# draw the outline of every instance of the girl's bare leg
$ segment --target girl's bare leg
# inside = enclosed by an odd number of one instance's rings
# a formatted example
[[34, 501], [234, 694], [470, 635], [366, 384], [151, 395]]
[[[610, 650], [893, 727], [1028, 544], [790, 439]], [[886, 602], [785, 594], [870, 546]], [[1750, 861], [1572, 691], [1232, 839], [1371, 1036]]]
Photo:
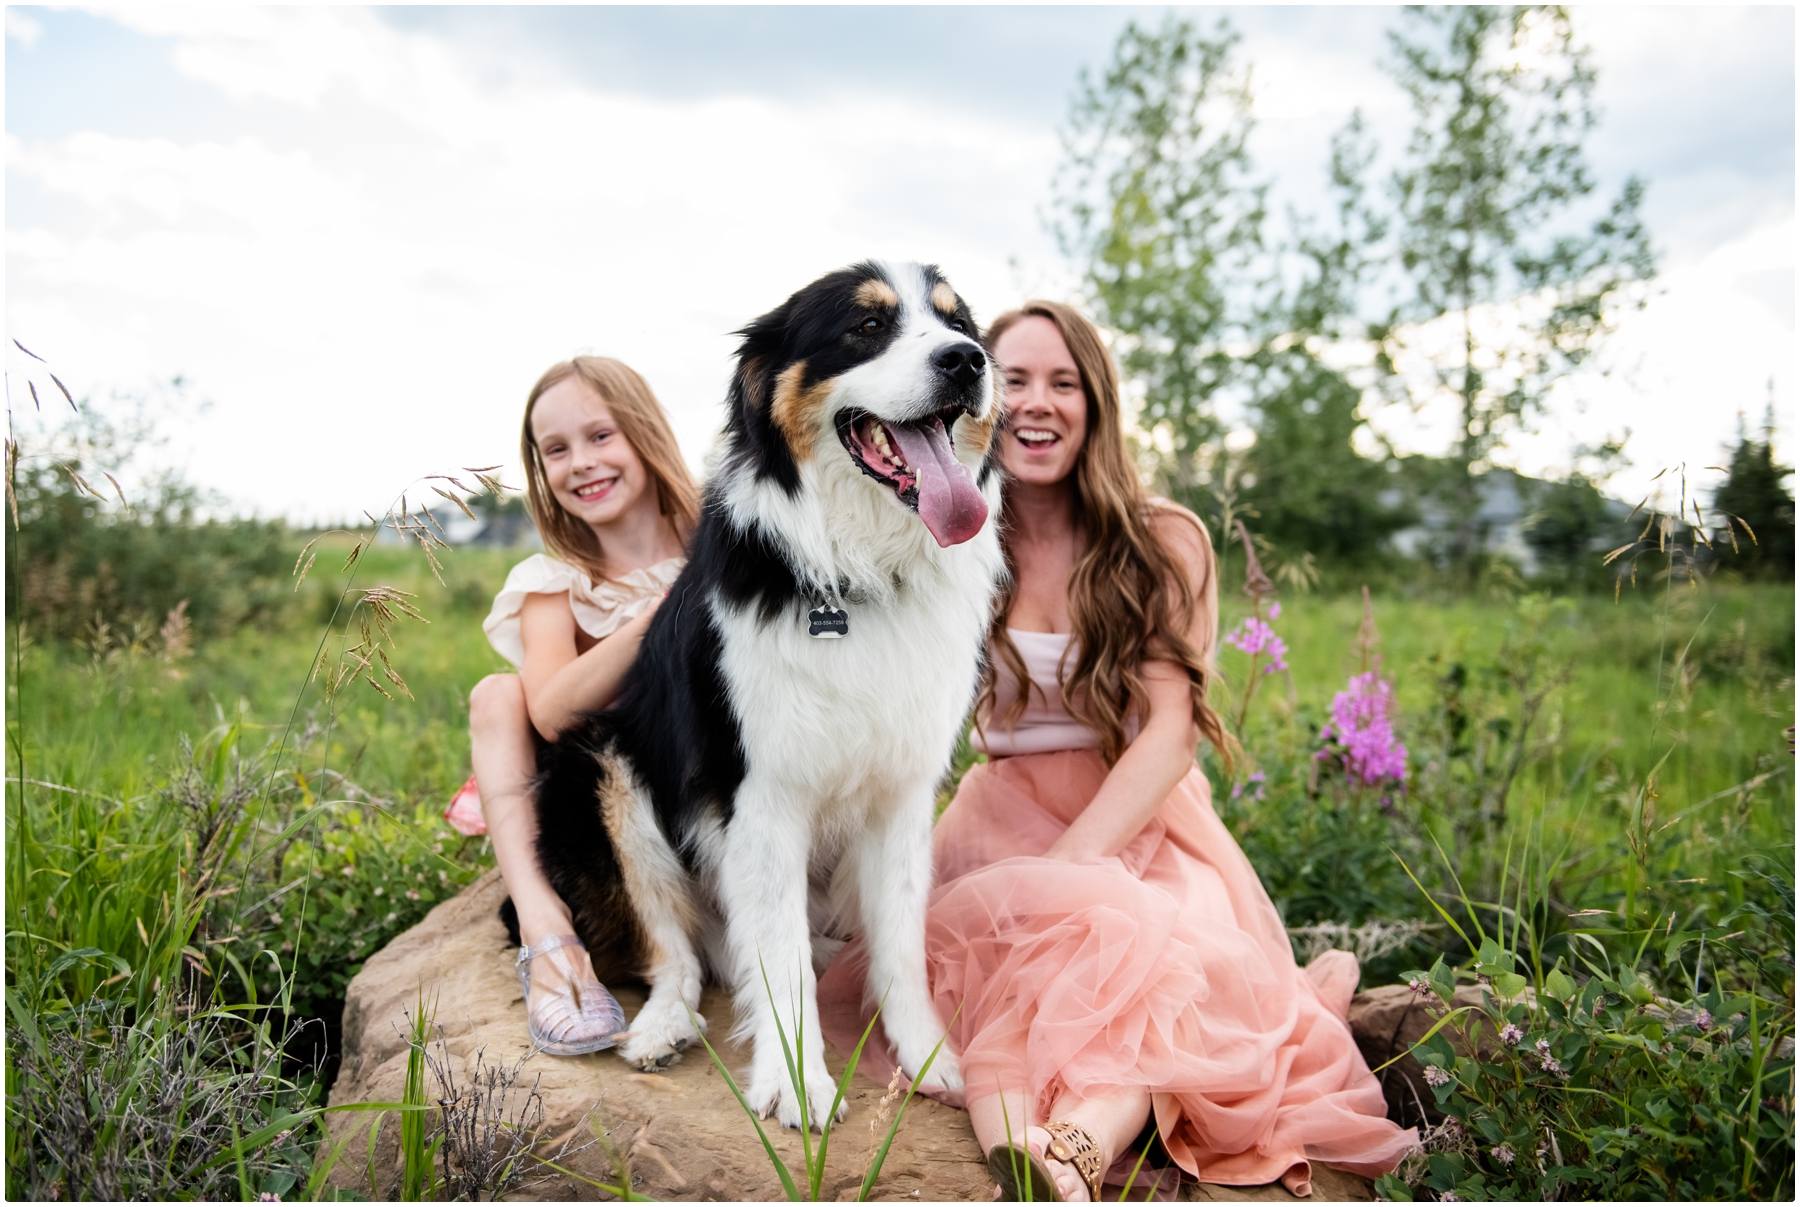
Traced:
[[[548, 935], [573, 933], [570, 912], [541, 871], [536, 854], [537, 818], [530, 783], [536, 772], [536, 751], [522, 686], [516, 674], [495, 674], [482, 679], [472, 691], [470, 703], [471, 755], [482, 808], [501, 874], [517, 911], [522, 943], [534, 947]], [[547, 988], [558, 987], [562, 977], [556, 960], [546, 958], [533, 963], [534, 993], [541, 976]], [[593, 971], [585, 951], [563, 949], [579, 978], [593, 979]]]
[[[1008, 1143], [1008, 1124], [1013, 1144], [1023, 1143], [1034, 1153], [1043, 1158], [1064, 1201], [1088, 1201], [1090, 1196], [1084, 1183], [1074, 1167], [1045, 1155], [1050, 1138], [1040, 1125], [1044, 1121], [1030, 1116], [1025, 1093], [1015, 1091], [995, 1095], [970, 1103], [969, 1111], [977, 1139], [984, 1153], [996, 1145]], [[1149, 1092], [1140, 1088], [1122, 1087], [1083, 1098], [1066, 1093], [1053, 1106], [1051, 1118], [1079, 1125], [1092, 1134], [1103, 1150], [1103, 1158], [1108, 1165], [1137, 1138], [1147, 1120], [1151, 1103]]]

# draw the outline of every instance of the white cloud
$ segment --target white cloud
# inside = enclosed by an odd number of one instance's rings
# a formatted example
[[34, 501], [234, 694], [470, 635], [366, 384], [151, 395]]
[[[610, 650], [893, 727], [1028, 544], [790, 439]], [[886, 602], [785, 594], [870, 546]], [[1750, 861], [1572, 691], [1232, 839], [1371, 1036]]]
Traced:
[[23, 48], [30, 50], [35, 46], [43, 31], [40, 24], [16, 8], [8, 5], [5, 12], [5, 34], [8, 39], [18, 42]]
[[561, 81], [480, 82], [431, 39], [394, 32], [353, 11], [205, 9], [123, 15], [138, 30], [176, 36], [180, 68], [237, 95], [256, 93], [307, 113], [300, 137], [178, 143], [81, 133], [49, 145], [7, 140], [9, 169], [67, 205], [47, 226], [8, 230], [8, 322], [78, 389], [187, 372], [217, 407], [187, 438], [196, 475], [266, 512], [347, 514], [381, 505], [410, 478], [451, 465], [487, 463], [513, 453], [522, 395], [545, 364], [583, 349], [619, 355], [643, 371], [674, 414], [685, 448], [697, 463], [718, 424], [734, 330], [822, 271], [870, 255], [937, 258], [983, 314], [1015, 300], [1007, 256], [1040, 238], [1027, 216], [1057, 154], [1053, 138], [875, 96], [823, 111], [745, 97], [685, 103], [598, 94]]

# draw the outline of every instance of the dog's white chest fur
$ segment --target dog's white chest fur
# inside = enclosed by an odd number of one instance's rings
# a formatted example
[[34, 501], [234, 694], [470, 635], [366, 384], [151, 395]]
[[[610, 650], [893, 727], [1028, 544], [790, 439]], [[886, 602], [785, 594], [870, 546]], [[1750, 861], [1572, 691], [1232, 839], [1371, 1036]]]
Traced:
[[804, 615], [764, 619], [754, 610], [714, 605], [722, 636], [721, 666], [742, 732], [744, 749], [776, 765], [750, 768], [751, 775], [767, 775], [792, 790], [796, 807], [835, 807], [844, 822], [910, 787], [925, 768], [941, 770], [968, 707], [988, 618], [990, 573], [931, 576], [905, 584], [887, 600], [843, 600], [850, 632], [839, 641], [811, 638]]

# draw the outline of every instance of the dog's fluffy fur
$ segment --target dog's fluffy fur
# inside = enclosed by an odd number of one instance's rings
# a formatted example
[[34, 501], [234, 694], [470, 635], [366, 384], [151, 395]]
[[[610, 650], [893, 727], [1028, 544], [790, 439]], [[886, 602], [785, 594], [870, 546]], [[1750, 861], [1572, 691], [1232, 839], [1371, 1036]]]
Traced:
[[[1000, 488], [990, 446], [1000, 411], [997, 377], [967, 307], [934, 267], [867, 262], [819, 279], [743, 330], [723, 441], [686, 568], [655, 616], [617, 702], [545, 751], [539, 784], [540, 858], [604, 980], [643, 978], [652, 988], [618, 1051], [638, 1067], [657, 1068], [693, 1041], [704, 968], [733, 988], [742, 1032], [754, 1041], [748, 1096], [753, 1107], [791, 1126], [822, 1124], [831, 1099], [815, 1004], [814, 940], [860, 930], [870, 954], [869, 989], [902, 1066], [916, 1074], [943, 1032], [926, 984], [924, 941], [934, 797], [977, 682], [992, 593], [1004, 565], [995, 530]], [[808, 1098], [804, 1113], [785, 1071], [775, 1012], [791, 1038], [803, 1026]], [[847, 612], [848, 635], [837, 641], [810, 637], [808, 614], [829, 601]], [[958, 1088], [961, 1073], [946, 1047], [922, 1084]]]

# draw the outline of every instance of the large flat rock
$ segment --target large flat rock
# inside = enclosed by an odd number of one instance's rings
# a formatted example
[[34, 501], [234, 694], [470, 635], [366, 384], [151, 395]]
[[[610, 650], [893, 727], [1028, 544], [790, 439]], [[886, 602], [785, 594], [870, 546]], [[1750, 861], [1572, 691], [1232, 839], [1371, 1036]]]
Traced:
[[[530, 1049], [513, 955], [496, 912], [505, 892], [496, 872], [486, 875], [368, 960], [347, 991], [342, 1067], [331, 1104], [400, 1101], [406, 1068], [405, 1015], [421, 997], [435, 1004], [435, 1021], [459, 1077], [467, 1080], [481, 1051], [487, 1064], [511, 1064]], [[609, 1052], [571, 1058], [536, 1055], [527, 1059], [521, 1084], [536, 1083], [545, 1115], [538, 1152], [547, 1153], [567, 1135], [586, 1139], [595, 1120], [616, 1151], [629, 1152], [634, 1190], [653, 1199], [778, 1201], [786, 1197], [750, 1122], [701, 1048], [659, 1074], [640, 1074]], [[914, 1096], [872, 1196], [882, 1200], [992, 1202], [994, 1188], [964, 1112]], [[858, 1075], [847, 1096], [849, 1116], [833, 1133], [822, 1198], [853, 1198], [872, 1155], [885, 1087]], [[352, 1136], [330, 1182], [371, 1194], [365, 1135], [371, 1114], [341, 1111], [328, 1116], [334, 1139]], [[701, 1004], [713, 1044], [734, 1075], [748, 1065], [748, 1052], [728, 1040], [732, 1013], [726, 996], [709, 987]], [[373, 1197], [390, 1197], [397, 1178], [398, 1122], [391, 1112], [382, 1125], [375, 1153]], [[551, 1173], [511, 1197], [551, 1200], [611, 1198], [578, 1179]], [[1321, 1168], [1314, 1172], [1314, 1198], [1365, 1201], [1373, 1196], [1365, 1179]], [[1187, 1185], [1183, 1197], [1194, 1200], [1288, 1200], [1294, 1198], [1280, 1186], [1238, 1188]], [[603, 1145], [594, 1144], [560, 1163], [586, 1179], [614, 1183], [618, 1174]], [[791, 1170], [801, 1167], [800, 1134], [769, 1121], [763, 1127]], [[642, 993], [623, 989], [617, 993], [629, 1019], [642, 1003]]]

